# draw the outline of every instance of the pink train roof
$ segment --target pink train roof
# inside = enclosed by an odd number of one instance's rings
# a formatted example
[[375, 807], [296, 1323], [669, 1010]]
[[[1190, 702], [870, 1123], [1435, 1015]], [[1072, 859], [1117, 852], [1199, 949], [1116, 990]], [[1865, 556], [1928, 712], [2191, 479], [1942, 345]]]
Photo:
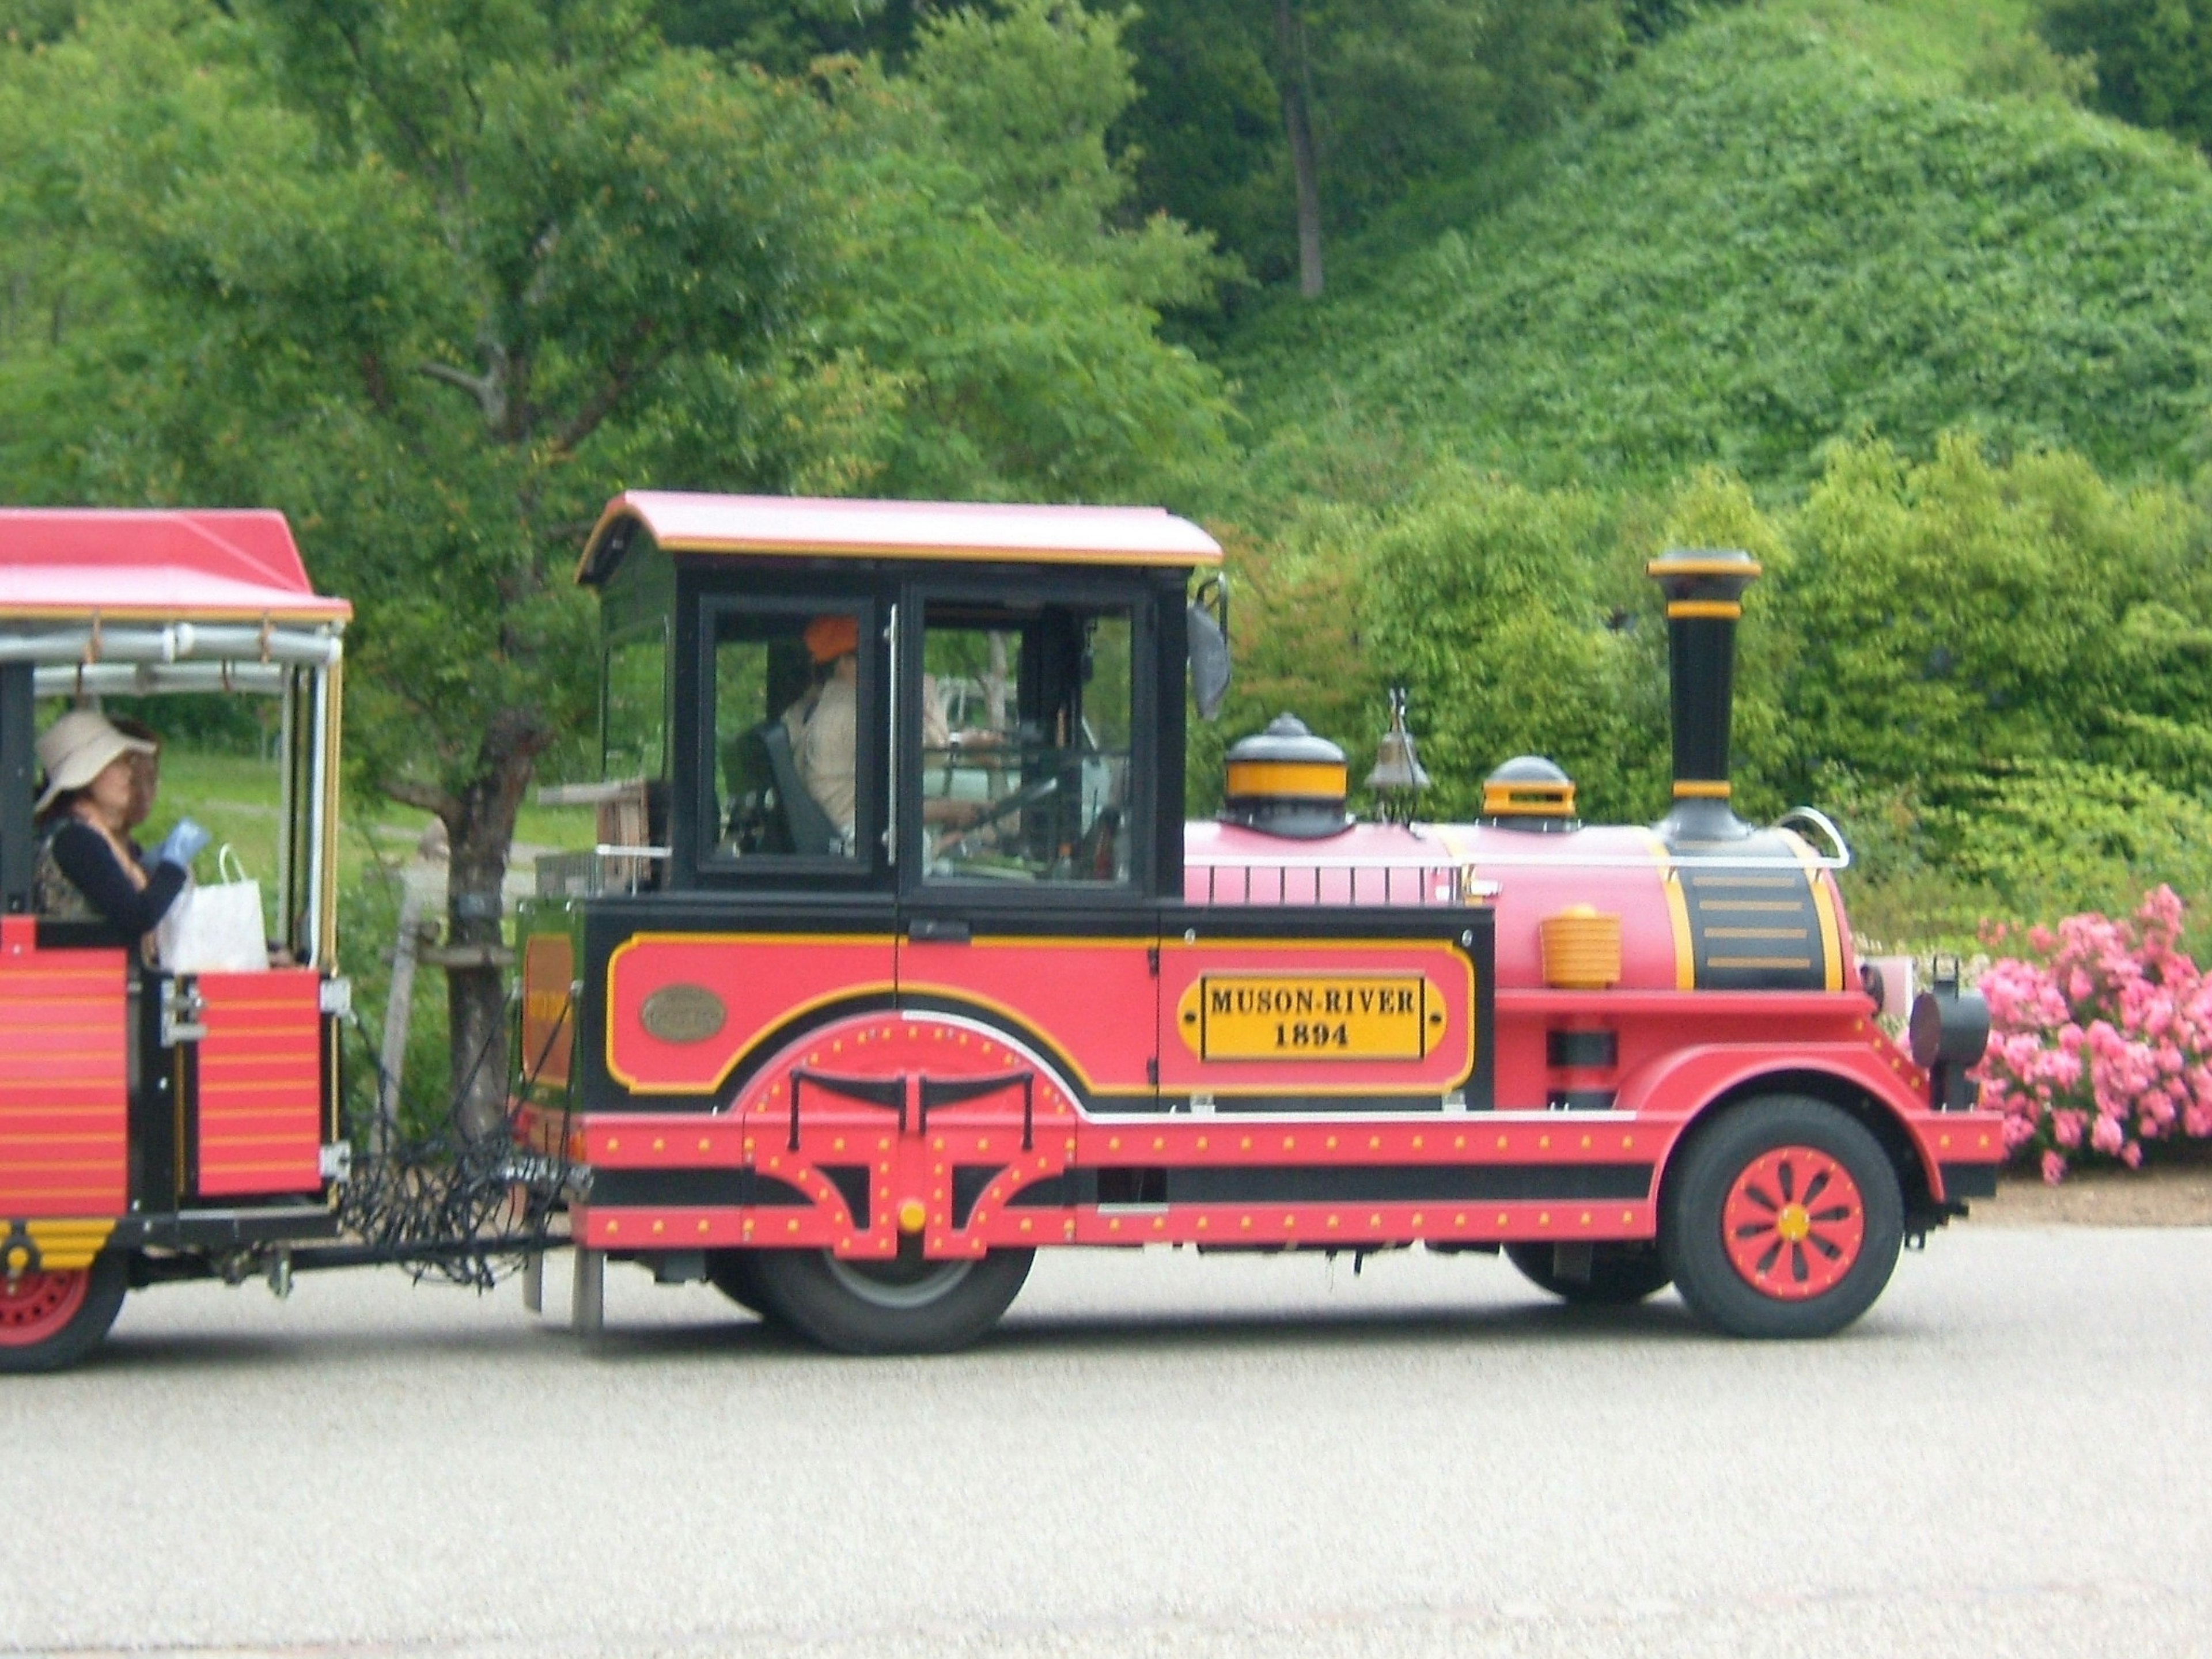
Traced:
[[69, 618], [100, 615], [103, 619], [343, 621], [352, 614], [347, 601], [319, 596], [312, 588], [285, 518], [276, 511], [0, 508], [0, 617]]
[[1085, 563], [1212, 566], [1221, 562], [1221, 547], [1199, 526], [1157, 507], [1048, 506], [732, 495], [629, 490], [611, 501], [588, 540], [578, 580], [594, 582], [610, 574], [609, 544], [617, 531], [629, 522], [642, 526], [662, 549], [675, 552]]

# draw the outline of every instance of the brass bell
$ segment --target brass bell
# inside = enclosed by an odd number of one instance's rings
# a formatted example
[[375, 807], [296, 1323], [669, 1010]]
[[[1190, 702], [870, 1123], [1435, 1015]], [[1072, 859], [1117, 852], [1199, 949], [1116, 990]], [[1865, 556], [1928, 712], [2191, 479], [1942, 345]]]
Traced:
[[1376, 763], [1365, 779], [1366, 787], [1376, 796], [1385, 822], [1410, 822], [1420, 793], [1428, 787], [1431, 780], [1418, 758], [1414, 741], [1406, 726], [1407, 688], [1393, 687], [1389, 693], [1390, 711], [1389, 726], [1379, 741]]

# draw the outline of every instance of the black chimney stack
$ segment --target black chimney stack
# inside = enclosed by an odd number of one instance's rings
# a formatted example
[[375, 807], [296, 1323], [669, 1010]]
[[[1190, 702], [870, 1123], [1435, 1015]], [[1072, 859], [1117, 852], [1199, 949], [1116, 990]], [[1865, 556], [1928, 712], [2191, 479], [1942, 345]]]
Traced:
[[1750, 832], [1731, 809], [1729, 764], [1735, 630], [1744, 592], [1761, 570], [1748, 553], [1736, 550], [1670, 550], [1647, 564], [1647, 574], [1661, 582], [1669, 629], [1674, 774], [1672, 809], [1660, 828], [1668, 841], [1735, 839]]

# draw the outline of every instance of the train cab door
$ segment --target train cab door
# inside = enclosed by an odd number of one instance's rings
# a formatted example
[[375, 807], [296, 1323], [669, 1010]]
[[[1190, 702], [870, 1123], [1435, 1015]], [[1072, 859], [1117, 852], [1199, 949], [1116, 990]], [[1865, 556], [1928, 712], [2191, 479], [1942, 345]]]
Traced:
[[945, 1138], [951, 1222], [971, 1218], [962, 1183], [981, 1194], [1001, 1151], [1018, 1156], [1033, 1190], [1042, 1194], [1073, 1157], [1075, 1113], [1152, 1112], [1157, 1103], [1158, 938], [1148, 835], [1153, 807], [1150, 706], [1154, 641], [1142, 589], [1080, 575], [1012, 581], [962, 575], [910, 585], [902, 604], [896, 785], [900, 908], [897, 997], [907, 1022], [932, 1029], [916, 1100], [928, 1102], [932, 1154]]
[[[664, 893], [595, 902], [587, 916], [584, 953], [605, 986], [605, 1043], [579, 1045], [586, 1092], [609, 1082], [635, 1097], [704, 1104], [726, 1103], [741, 1084], [745, 1064], [829, 1019], [890, 1010], [895, 969], [885, 792], [889, 603], [880, 581], [867, 571], [799, 575], [724, 561], [689, 595], [673, 637], [670, 878]], [[649, 661], [629, 675], [654, 701], [627, 718], [618, 702], [620, 675], [609, 670], [609, 747], [635, 750], [617, 769], [656, 776], [660, 676]]]

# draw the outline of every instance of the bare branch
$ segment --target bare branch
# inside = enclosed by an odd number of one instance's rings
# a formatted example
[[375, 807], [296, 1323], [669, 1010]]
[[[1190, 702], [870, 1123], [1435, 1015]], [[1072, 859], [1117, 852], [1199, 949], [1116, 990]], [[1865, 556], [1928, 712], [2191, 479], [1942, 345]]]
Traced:
[[506, 413], [505, 382], [497, 365], [480, 375], [438, 362], [427, 362], [417, 365], [417, 372], [427, 377], [467, 392], [474, 398], [488, 422], [498, 427], [504, 420]]
[[380, 788], [384, 794], [398, 803], [422, 811], [449, 823], [459, 815], [462, 810], [460, 801], [450, 793], [433, 785], [387, 777], [380, 781]]

